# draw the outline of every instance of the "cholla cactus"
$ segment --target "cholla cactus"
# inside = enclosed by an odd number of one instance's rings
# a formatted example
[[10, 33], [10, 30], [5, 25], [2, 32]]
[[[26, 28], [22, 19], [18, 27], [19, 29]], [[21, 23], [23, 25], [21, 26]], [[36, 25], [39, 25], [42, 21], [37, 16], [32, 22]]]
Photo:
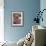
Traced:
[[33, 40], [32, 34], [29, 32], [26, 36], [26, 38], [25, 38], [23, 46], [30, 46], [32, 44]]
[[7, 41], [4, 41], [2, 45], [0, 46], [7, 46]]
[[7, 46], [7, 44], [5, 43], [1, 46]]

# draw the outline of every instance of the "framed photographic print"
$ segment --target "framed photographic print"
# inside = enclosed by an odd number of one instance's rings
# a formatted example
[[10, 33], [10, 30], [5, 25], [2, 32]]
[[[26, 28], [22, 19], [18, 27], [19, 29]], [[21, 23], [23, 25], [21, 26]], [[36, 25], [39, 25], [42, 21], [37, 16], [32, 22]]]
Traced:
[[12, 26], [23, 26], [23, 12], [12, 12]]

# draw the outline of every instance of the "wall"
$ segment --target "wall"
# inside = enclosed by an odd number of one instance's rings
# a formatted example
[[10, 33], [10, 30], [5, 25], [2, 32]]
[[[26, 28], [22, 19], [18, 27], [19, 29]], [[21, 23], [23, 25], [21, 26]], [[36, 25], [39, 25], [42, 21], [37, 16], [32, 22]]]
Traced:
[[0, 42], [4, 41], [4, 9], [3, 6], [4, 8], [4, 4], [3, 1], [5, 0], [0, 0]]
[[[41, 11], [44, 9], [46, 9], [46, 0], [41, 0], [40, 3], [40, 7]], [[43, 19], [43, 23], [41, 20], [40, 25], [41, 25], [46, 27], [46, 19], [45, 21], [46, 17], [46, 11], [44, 11], [43, 14], [43, 16], [42, 16], [44, 20]]]
[[[36, 17], [35, 11], [36, 13], [38, 9], [39, 12], [40, 6], [40, 1], [38, 0], [4, 0], [4, 32], [5, 40], [10, 41], [17, 41], [21, 38], [25, 36], [30, 30], [31, 32], [32, 26], [32, 25], [34, 17]], [[11, 18], [12, 14], [11, 16], [12, 11], [24, 11], [24, 27], [13, 27], [11, 24]]]
[[[40, 10], [46, 9], [46, 0], [40, 0]], [[40, 21], [40, 25], [45, 26], [46, 28], [46, 11], [45, 11], [42, 16], [44, 20], [42, 21], [44, 22]], [[46, 42], [46, 32], [45, 34], [45, 44]]]

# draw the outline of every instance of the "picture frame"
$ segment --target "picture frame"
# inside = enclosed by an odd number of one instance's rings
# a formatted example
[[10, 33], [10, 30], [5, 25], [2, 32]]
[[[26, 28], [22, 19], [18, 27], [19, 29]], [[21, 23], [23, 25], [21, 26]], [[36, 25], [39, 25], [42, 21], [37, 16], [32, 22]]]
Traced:
[[15, 11], [13, 12], [12, 13], [12, 26], [18, 27], [19, 26], [23, 26], [24, 22], [23, 23], [24, 19], [24, 13], [21, 11]]

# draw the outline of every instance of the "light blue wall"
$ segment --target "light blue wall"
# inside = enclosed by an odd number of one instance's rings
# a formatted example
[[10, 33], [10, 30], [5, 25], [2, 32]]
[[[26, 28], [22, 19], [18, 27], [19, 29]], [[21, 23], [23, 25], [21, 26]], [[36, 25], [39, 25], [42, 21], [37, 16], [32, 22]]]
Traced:
[[[40, 3], [40, 10], [46, 9], [46, 0], [41, 0]], [[43, 21], [44, 22], [40, 21], [40, 25], [45, 26], [46, 28], [46, 11], [45, 11], [42, 16], [43, 17]], [[46, 41], [45, 39], [45, 43], [46, 45]], [[45, 36], [46, 36], [46, 35], [45, 34]], [[45, 38], [46, 40], [46, 37]]]
[[[4, 37], [5, 35], [5, 40], [12, 41], [17, 41], [21, 38], [23, 37], [31, 30], [32, 26], [32, 22], [35, 16], [36, 16], [35, 11], [36, 13], [37, 9], [40, 9], [40, 1], [38, 0], [5, 0], [4, 3], [5, 1], [4, 6], [5, 4], [4, 13], [4, 27], [5, 25], [4, 29], [5, 27], [4, 31], [5, 30], [4, 34], [5, 32]], [[24, 27], [12, 27], [11, 22], [11, 18], [12, 14], [11, 16], [12, 11], [24, 11]]]
[[[46, 28], [46, 10], [43, 12], [42, 18], [43, 16], [43, 21], [44, 22], [40, 21], [40, 25], [45, 26]], [[46, 9], [46, 4], [46, 0], [41, 0], [40, 3], [40, 10], [43, 11], [41, 10]]]

